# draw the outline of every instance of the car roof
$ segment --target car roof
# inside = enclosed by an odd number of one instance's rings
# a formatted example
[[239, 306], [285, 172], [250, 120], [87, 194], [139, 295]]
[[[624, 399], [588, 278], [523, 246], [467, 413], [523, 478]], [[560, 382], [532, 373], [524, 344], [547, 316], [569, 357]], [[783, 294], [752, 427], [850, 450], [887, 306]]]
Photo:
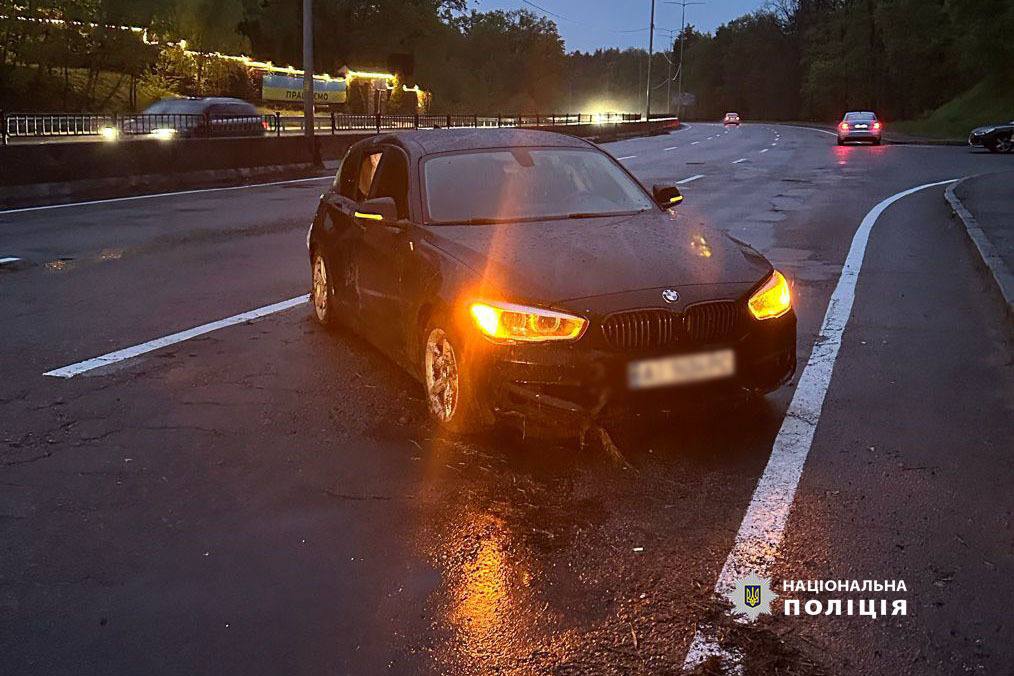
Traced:
[[852, 115], [858, 115], [876, 117], [875, 113], [871, 111], [849, 111], [845, 113], [845, 116]]
[[563, 134], [538, 130], [510, 128], [477, 129], [473, 128], [458, 128], [456, 129], [410, 130], [374, 137], [368, 141], [395, 143], [418, 155], [476, 149], [491, 149], [517, 147], [556, 147], [585, 148], [592, 147], [591, 143], [579, 138]]

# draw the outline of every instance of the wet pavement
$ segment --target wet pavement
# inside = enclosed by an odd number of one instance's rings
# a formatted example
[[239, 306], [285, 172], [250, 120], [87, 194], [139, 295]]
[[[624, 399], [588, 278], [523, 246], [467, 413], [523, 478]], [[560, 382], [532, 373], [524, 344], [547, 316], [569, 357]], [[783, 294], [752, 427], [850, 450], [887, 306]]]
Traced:
[[[730, 622], [712, 593], [799, 378], [758, 404], [635, 419], [610, 430], [624, 463], [594, 445], [526, 439], [506, 429], [472, 440], [441, 438], [427, 420], [419, 385], [355, 335], [322, 330], [302, 307], [218, 331], [69, 380], [42, 377], [49, 370], [304, 293], [309, 285], [304, 232], [325, 181], [0, 215], [1, 255], [23, 256], [29, 266], [0, 274], [4, 377], [0, 382], [0, 539], [0, 671], [7, 673], [279, 673], [677, 673], [698, 626], [712, 624], [739, 650], [746, 673], [1002, 673], [1014, 660], [1007, 597], [1014, 566], [1011, 526], [1011, 340], [937, 187], [907, 198], [886, 212], [872, 234], [853, 312], [775, 570], [780, 579], [905, 579], [910, 613], [904, 617], [765, 617], [752, 626]], [[998, 158], [955, 147], [836, 147], [832, 136], [816, 130], [758, 124], [730, 130], [696, 123], [679, 132], [606, 145], [646, 184], [687, 179], [680, 216], [690, 238], [700, 224], [718, 227], [762, 250], [793, 280], [799, 323], [798, 361], [805, 365], [856, 227], [875, 203], [907, 187], [998, 169]]]

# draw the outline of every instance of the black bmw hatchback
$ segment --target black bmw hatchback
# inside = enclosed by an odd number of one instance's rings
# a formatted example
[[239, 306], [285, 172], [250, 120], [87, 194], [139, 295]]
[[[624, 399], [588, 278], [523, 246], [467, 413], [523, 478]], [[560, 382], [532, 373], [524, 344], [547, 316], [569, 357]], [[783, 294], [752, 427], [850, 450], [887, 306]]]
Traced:
[[372, 137], [351, 146], [331, 187], [323, 196], [308, 234], [314, 314], [322, 324], [351, 326], [422, 381], [431, 415], [442, 427], [458, 432], [477, 430], [499, 419], [518, 421], [530, 431], [553, 433], [575, 429], [611, 412], [663, 407], [673, 400], [694, 401], [772, 391], [787, 381], [795, 370], [796, 321], [787, 280], [760, 254], [718, 232], [682, 224], [672, 209], [683, 198], [675, 186], [644, 187], [617, 161], [588, 141], [542, 131], [465, 129], [397, 133]]

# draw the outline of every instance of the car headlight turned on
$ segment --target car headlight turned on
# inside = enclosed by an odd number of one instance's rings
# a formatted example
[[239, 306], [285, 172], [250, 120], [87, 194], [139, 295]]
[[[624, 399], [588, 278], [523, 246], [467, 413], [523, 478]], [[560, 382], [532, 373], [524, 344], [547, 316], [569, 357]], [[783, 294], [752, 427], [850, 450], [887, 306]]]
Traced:
[[546, 309], [499, 302], [478, 301], [471, 304], [470, 315], [476, 327], [486, 337], [495, 342], [529, 342], [572, 341], [580, 338], [587, 326], [587, 320], [577, 316]]
[[171, 140], [176, 136], [177, 130], [173, 128], [159, 128], [151, 130], [150, 134], [151, 136], [160, 140]]
[[118, 140], [120, 135], [118, 129], [113, 126], [104, 126], [98, 131], [103, 140], [111, 142]]
[[756, 319], [761, 320], [776, 318], [786, 314], [791, 308], [791, 295], [788, 283], [784, 276], [779, 271], [774, 270], [771, 276], [759, 290], [752, 295], [748, 301], [748, 306], [751, 313]]

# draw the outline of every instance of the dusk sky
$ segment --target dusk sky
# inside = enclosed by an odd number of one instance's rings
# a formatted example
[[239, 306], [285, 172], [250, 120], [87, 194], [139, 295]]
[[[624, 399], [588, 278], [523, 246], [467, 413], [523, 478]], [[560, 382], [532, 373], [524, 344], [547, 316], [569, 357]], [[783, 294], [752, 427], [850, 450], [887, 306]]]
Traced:
[[[533, 4], [547, 10], [542, 12], [520, 0], [475, 0], [475, 7], [481, 10], [526, 8], [536, 13], [546, 15], [555, 21], [564, 40], [567, 51], [592, 51], [600, 47], [647, 47], [647, 29], [650, 11], [650, 0], [531, 0]], [[764, 0], [703, 0], [705, 5], [687, 5], [687, 22], [704, 31], [712, 31], [718, 26], [743, 14], [754, 11], [764, 5]], [[656, 45], [667, 40], [667, 34], [659, 29], [679, 29], [681, 8], [677, 5], [668, 4], [663, 0], [656, 0]]]

